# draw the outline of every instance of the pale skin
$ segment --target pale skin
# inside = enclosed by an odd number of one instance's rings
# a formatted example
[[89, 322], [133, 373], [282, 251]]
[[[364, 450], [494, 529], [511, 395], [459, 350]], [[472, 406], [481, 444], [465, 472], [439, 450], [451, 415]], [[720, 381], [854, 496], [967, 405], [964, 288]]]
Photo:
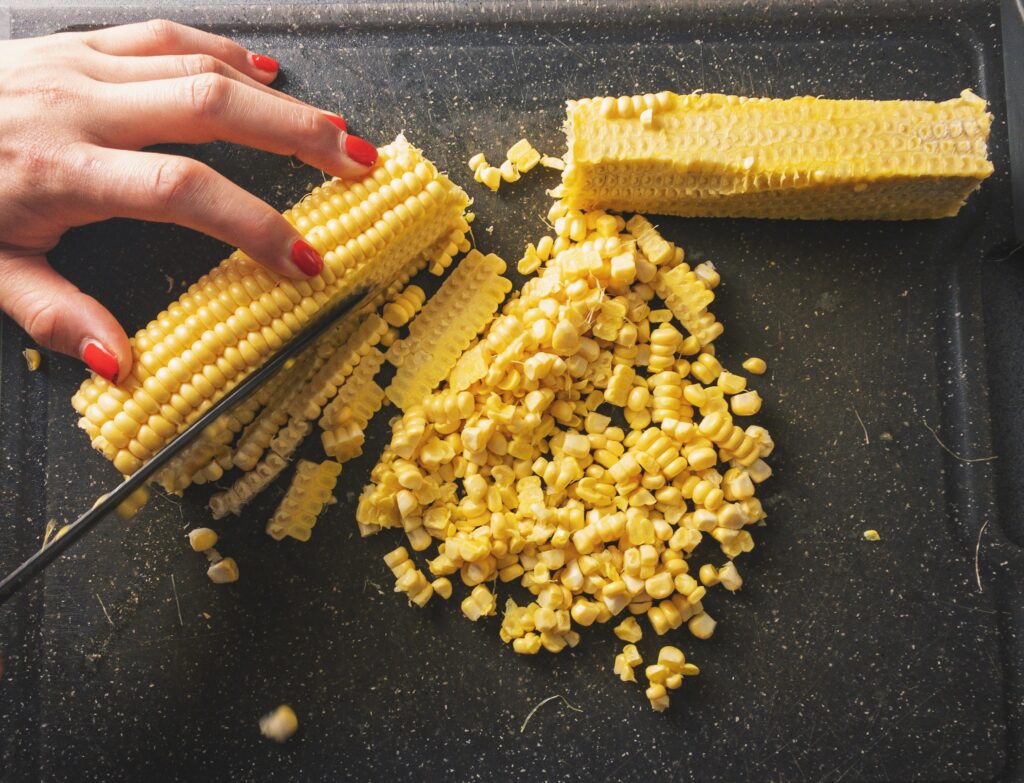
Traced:
[[161, 143], [200, 143], [223, 140], [295, 157], [334, 176], [353, 178], [365, 175], [377, 158], [372, 146], [345, 131], [342, 119], [268, 87], [277, 76], [277, 62], [222, 37], [162, 20], [100, 30], [0, 43], [0, 208], [0, 308], [24, 328], [38, 345], [84, 360], [93, 370], [119, 381], [131, 370], [132, 353], [126, 332], [103, 305], [65, 279], [47, 263], [46, 255], [69, 228], [116, 217], [176, 223], [211, 235], [283, 275], [300, 279], [318, 271], [323, 261], [276, 210], [205, 165], [189, 158], [140, 150]]

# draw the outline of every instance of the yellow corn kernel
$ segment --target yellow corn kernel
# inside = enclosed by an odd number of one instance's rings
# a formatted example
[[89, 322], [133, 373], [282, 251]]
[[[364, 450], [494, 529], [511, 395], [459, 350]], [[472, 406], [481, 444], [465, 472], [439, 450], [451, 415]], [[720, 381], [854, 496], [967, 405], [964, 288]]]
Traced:
[[634, 643], [638, 641], [642, 638], [642, 630], [634, 617], [629, 617], [624, 620], [617, 626], [613, 629], [616, 636], [620, 639], [627, 642]]
[[237, 581], [240, 575], [236, 561], [232, 558], [223, 558], [210, 565], [207, 571], [207, 575], [210, 580], [217, 584], [231, 583]]
[[39, 369], [41, 362], [41, 355], [39, 351], [35, 349], [30, 348], [23, 350], [22, 354], [26, 361], [27, 367], [30, 372], [33, 372]]
[[192, 549], [197, 552], [204, 552], [216, 546], [218, 539], [218, 535], [212, 529], [203, 527], [191, 530], [188, 534], [189, 542]]
[[[567, 127], [569, 164], [563, 176], [563, 198], [575, 209], [597, 208], [679, 215], [816, 219], [909, 219], [945, 217], [956, 214], [966, 197], [994, 170], [987, 158], [987, 140], [991, 118], [982, 99], [966, 89], [960, 97], [946, 102], [831, 100], [808, 97], [780, 100], [709, 94], [673, 95], [671, 108], [650, 114], [651, 123], [645, 126], [641, 112], [612, 114], [603, 98], [569, 101]], [[678, 133], [664, 132], [659, 123], [669, 117]], [[644, 186], [653, 177], [665, 184], [655, 189]], [[618, 98], [619, 109], [632, 105], [631, 97]], [[699, 174], [713, 168], [714, 177]]]
[[700, 639], [709, 639], [713, 634], [717, 623], [706, 612], [702, 612], [691, 617], [687, 624], [688, 628], [693, 635]]
[[488, 165], [485, 157], [483, 153], [477, 153], [469, 158], [468, 163], [469, 168], [475, 173], [483, 166], [487, 166]]
[[767, 365], [764, 359], [757, 357], [751, 357], [742, 362], [742, 367], [749, 372], [756, 375], [761, 375], [765, 373], [767, 369]]
[[751, 416], [756, 414], [760, 409], [763, 401], [757, 391], [750, 391], [742, 394], [738, 394], [731, 398], [730, 403], [730, 407], [733, 414], [739, 416]]
[[880, 540], [881, 538], [878, 532], [874, 529], [864, 530], [863, 537], [865, 540], [874, 542]]
[[493, 191], [497, 191], [502, 181], [501, 170], [497, 167], [487, 165], [480, 168], [477, 172], [480, 182]]
[[290, 706], [282, 704], [273, 711], [262, 717], [259, 721], [259, 727], [262, 735], [277, 742], [282, 743], [292, 736], [298, 729], [298, 720], [294, 711]]
[[729, 395], [736, 395], [745, 390], [746, 386], [746, 378], [735, 374], [722, 371], [718, 377], [716, 383], [723, 393]]

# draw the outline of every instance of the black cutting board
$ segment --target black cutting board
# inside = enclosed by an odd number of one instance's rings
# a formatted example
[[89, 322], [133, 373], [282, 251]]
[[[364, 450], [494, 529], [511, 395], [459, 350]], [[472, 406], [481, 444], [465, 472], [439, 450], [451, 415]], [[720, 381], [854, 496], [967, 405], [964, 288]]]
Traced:
[[[7, 668], [0, 683], [0, 776], [4, 780], [555, 780], [1013, 780], [1021, 778], [1021, 647], [1024, 526], [1019, 513], [1024, 354], [1018, 317], [1024, 303], [1024, 275], [1010, 250], [1012, 231], [999, 10], [991, 3], [496, 3], [482, 2], [163, 9], [161, 14], [237, 38], [284, 63], [284, 90], [347, 115], [355, 132], [379, 142], [403, 131], [476, 198], [475, 240], [514, 263], [526, 242], [540, 238], [555, 173], [537, 170], [496, 196], [473, 183], [464, 161], [481, 149], [494, 161], [523, 134], [544, 152], [560, 153], [563, 102], [573, 97], [696, 88], [748, 95], [947, 99], [969, 86], [991, 101], [995, 174], [955, 220], [898, 224], [659, 220], [692, 259], [714, 259], [724, 277], [715, 312], [727, 326], [720, 353], [733, 366], [751, 354], [767, 358], [762, 420], [776, 438], [775, 476], [762, 490], [769, 516], [752, 554], [740, 560], [745, 589], [707, 599], [720, 630], [708, 643], [681, 633], [640, 644], [648, 658], [664, 643], [679, 643], [704, 672], [675, 694], [670, 712], [653, 714], [638, 687], [620, 683], [610, 669], [621, 644], [608, 628], [586, 632], [578, 649], [558, 656], [516, 657], [497, 637], [498, 621], [466, 623], [455, 600], [418, 610], [394, 593], [381, 555], [401, 542], [395, 533], [359, 540], [353, 502], [385, 437], [387, 413], [374, 420], [365, 457], [346, 466], [337, 504], [322, 516], [309, 543], [271, 541], [262, 526], [283, 490], [275, 487], [240, 519], [218, 524], [224, 551], [239, 559], [243, 579], [231, 587], [212, 586], [183, 531], [208, 520], [202, 490], [177, 503], [158, 497], [130, 524], [106, 524], [0, 612], [0, 643]], [[76, 362], [47, 355], [43, 371], [29, 376], [19, 355], [26, 338], [4, 321], [0, 369], [0, 563], [11, 567], [38, 546], [45, 519], [74, 517], [116, 480], [77, 429], [68, 399], [84, 373]], [[135, 330], [224, 253], [216, 242], [173, 227], [119, 221], [71, 232], [52, 255], [55, 264]], [[321, 173], [269, 155], [214, 144], [193, 153], [281, 208], [321, 179]], [[11, 11], [10, 34], [18, 37], [146, 18], [145, 9]], [[283, 701], [295, 706], [301, 733], [280, 748], [259, 737], [256, 718]], [[534, 705], [558, 693], [581, 712], [552, 700], [521, 727]], [[880, 530], [881, 543], [863, 541], [867, 528]]]

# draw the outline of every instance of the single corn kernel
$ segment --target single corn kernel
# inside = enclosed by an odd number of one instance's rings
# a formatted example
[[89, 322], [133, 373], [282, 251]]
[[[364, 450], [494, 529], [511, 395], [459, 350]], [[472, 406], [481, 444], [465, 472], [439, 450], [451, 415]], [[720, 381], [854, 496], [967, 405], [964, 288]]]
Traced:
[[864, 531], [863, 536], [865, 540], [874, 542], [880, 540], [880, 535], [877, 530], [872, 529]]
[[211, 581], [217, 584], [233, 583], [239, 579], [239, 570], [235, 559], [230, 558], [224, 558], [210, 565], [207, 571], [207, 575]]
[[450, 580], [445, 577], [439, 577], [430, 583], [431, 589], [436, 593], [446, 600], [451, 597], [453, 588]]
[[751, 357], [742, 362], [742, 367], [749, 372], [756, 375], [761, 375], [765, 373], [767, 369], [767, 365], [764, 359], [757, 357]]
[[730, 399], [730, 407], [734, 415], [741, 416], [751, 416], [760, 411], [762, 404], [762, 399], [757, 391], [751, 391], [736, 395]]
[[284, 742], [298, 730], [298, 720], [296, 714], [290, 706], [283, 704], [272, 712], [262, 717], [259, 722], [260, 731], [263, 736], [280, 743]]
[[217, 533], [212, 529], [203, 527], [194, 529], [188, 533], [189, 542], [192, 549], [197, 552], [203, 552], [216, 546], [218, 539]]
[[642, 638], [642, 630], [635, 617], [628, 617], [612, 630], [619, 639], [627, 642], [634, 643], [638, 641]]
[[26, 361], [27, 367], [30, 372], [34, 372], [40, 367], [41, 361], [41, 355], [39, 351], [35, 349], [30, 348], [23, 351], [23, 355]]
[[717, 622], [704, 611], [691, 617], [687, 624], [689, 630], [696, 638], [707, 640], [713, 635]]

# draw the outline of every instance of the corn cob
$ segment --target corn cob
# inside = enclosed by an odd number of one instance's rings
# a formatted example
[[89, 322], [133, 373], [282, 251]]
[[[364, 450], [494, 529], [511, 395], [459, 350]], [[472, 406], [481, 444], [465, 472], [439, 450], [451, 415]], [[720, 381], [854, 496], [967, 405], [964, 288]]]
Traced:
[[193, 286], [133, 339], [134, 362], [130, 376], [118, 387], [95, 376], [84, 382], [72, 401], [94, 446], [108, 457], [123, 474], [131, 474], [321, 310], [361, 284], [370, 284], [430, 263], [443, 264], [464, 240], [466, 196], [402, 137], [380, 150], [378, 166], [361, 182], [330, 181], [283, 214], [325, 258], [324, 273], [308, 281], [292, 281], [276, 276], [237, 251]]
[[331, 495], [341, 471], [341, 464], [329, 460], [319, 464], [300, 459], [292, 483], [266, 528], [267, 533], [276, 540], [281, 540], [286, 536], [290, 536], [300, 541], [308, 541], [317, 518], [324, 506], [330, 501]]
[[494, 254], [486, 256], [472, 250], [461, 262], [412, 323], [408, 337], [392, 345], [387, 354], [388, 361], [399, 368], [386, 392], [390, 400], [403, 409], [423, 398], [444, 379], [471, 341], [489, 322], [512, 284], [501, 275], [505, 270], [505, 263]]
[[575, 209], [603, 208], [671, 215], [808, 219], [913, 219], [955, 216], [966, 198], [994, 170], [986, 155], [990, 120], [985, 101], [966, 89], [959, 98], [940, 103], [921, 101], [824, 100], [807, 96], [785, 100], [706, 94], [679, 95], [667, 92], [651, 95], [569, 101], [566, 128], [568, 140], [567, 166], [563, 176], [563, 198]]

